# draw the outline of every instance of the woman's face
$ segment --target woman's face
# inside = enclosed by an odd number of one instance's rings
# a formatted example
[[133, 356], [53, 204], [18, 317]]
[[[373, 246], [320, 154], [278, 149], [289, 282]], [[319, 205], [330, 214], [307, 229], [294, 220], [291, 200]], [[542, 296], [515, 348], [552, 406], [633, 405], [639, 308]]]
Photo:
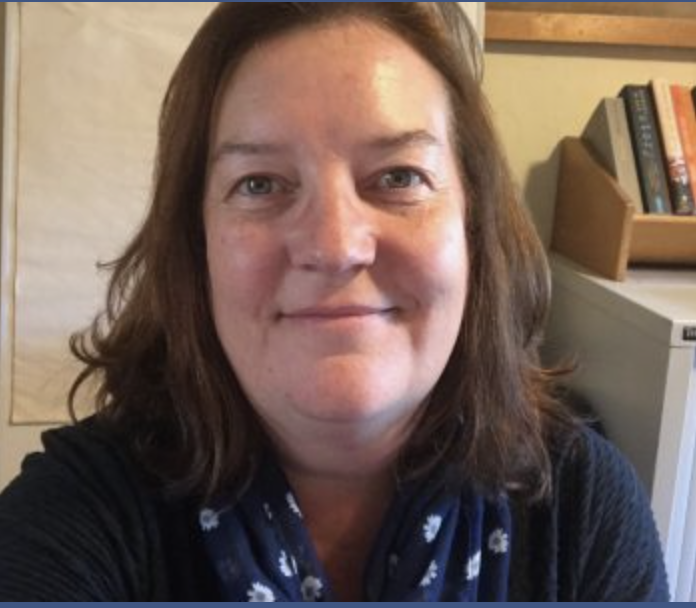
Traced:
[[274, 433], [286, 437], [319, 424], [347, 424], [380, 432], [406, 423], [425, 400], [446, 366], [461, 324], [467, 291], [468, 262], [464, 223], [465, 197], [449, 132], [450, 107], [445, 87], [438, 73], [398, 37], [369, 23], [346, 22], [285, 35], [250, 51], [222, 93], [217, 120], [213, 127], [204, 213], [213, 315], [219, 337], [231, 364], [254, 408]]

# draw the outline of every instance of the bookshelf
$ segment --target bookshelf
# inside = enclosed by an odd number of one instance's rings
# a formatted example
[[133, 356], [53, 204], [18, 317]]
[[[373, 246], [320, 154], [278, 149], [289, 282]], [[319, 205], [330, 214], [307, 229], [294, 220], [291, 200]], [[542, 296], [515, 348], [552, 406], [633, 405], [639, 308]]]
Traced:
[[610, 438], [626, 455], [634, 465], [649, 494], [664, 548], [672, 595], [677, 600], [692, 601], [696, 599], [696, 438], [696, 334], [696, 269], [655, 270], [642, 268], [628, 268], [623, 283], [606, 279], [557, 255], [551, 255], [554, 295], [543, 355], [548, 364], [570, 357], [577, 357], [579, 364], [569, 383], [573, 389], [588, 399], [600, 417]]
[[634, 213], [633, 204], [611, 176], [596, 162], [579, 139], [570, 137], [562, 140], [558, 186], [551, 249], [607, 278], [621, 281], [625, 279], [630, 265], [679, 265], [696, 267], [696, 216], [665, 216]]

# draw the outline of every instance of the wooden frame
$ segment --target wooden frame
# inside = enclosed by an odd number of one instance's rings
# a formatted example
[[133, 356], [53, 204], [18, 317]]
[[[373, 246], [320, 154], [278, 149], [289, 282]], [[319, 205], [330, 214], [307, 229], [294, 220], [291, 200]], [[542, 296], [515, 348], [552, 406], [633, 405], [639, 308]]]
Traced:
[[[683, 8], [682, 12], [694, 10], [694, 15], [679, 15], [664, 6], [670, 3], [545, 3], [550, 8], [541, 10], [538, 3], [498, 2], [487, 3], [485, 33], [487, 42], [502, 41], [522, 41], [529, 42], [648, 46], [682, 48], [696, 48], [696, 8]], [[591, 5], [611, 5], [624, 5], [624, 9], [614, 9], [610, 12], [592, 12]], [[513, 10], [508, 10], [502, 5], [516, 5]], [[553, 7], [562, 4], [568, 6], [561, 8]], [[530, 5], [529, 9], [521, 5]], [[679, 3], [690, 5], [694, 3]]]
[[19, 2], [6, 2], [1, 8], [2, 14], [1, 19], [4, 32], [2, 48], [2, 93], [0, 100], [2, 123], [0, 156], [2, 160], [2, 182], [0, 190], [0, 416], [0, 438], [3, 438], [2, 424], [11, 417], [12, 379], [12, 366], [15, 329], [14, 322], [15, 304], [14, 299], [16, 275], [16, 205], [16, 183], [15, 179], [18, 153], [17, 142], [18, 119], [19, 61]]

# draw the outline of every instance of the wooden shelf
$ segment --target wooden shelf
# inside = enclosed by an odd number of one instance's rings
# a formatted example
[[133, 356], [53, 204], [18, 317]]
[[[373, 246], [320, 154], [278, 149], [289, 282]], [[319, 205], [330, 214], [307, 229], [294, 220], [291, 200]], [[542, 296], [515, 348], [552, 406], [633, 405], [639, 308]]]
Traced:
[[[551, 12], [538, 12], [523, 10], [503, 10], [487, 7], [486, 13], [485, 37], [487, 42], [509, 41], [522, 42], [590, 44], [645, 46], [675, 48], [696, 48], [696, 19], [681, 17], [656, 17], [625, 15]], [[574, 3], [582, 6], [587, 3]]]
[[633, 204], [615, 180], [593, 158], [579, 138], [566, 138], [562, 143], [554, 224], [551, 249], [607, 278], [624, 281], [628, 265], [659, 265], [696, 266], [696, 217], [665, 216], [635, 213]]

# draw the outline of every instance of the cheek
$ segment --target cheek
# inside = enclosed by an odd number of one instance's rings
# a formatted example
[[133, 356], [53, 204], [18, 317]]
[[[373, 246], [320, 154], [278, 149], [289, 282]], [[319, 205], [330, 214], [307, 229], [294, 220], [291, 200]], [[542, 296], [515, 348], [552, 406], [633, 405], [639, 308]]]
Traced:
[[419, 238], [413, 240], [417, 243], [419, 264], [423, 278], [428, 284], [430, 295], [441, 305], [448, 307], [450, 311], [463, 313], [464, 302], [466, 297], [468, 283], [469, 263], [467, 242], [462, 217], [457, 214], [444, 218], [437, 222], [427, 230], [422, 232]]
[[459, 218], [459, 223], [455, 222], [442, 231], [438, 242], [432, 244], [430, 275], [432, 279], [430, 284], [432, 296], [429, 319], [426, 331], [426, 347], [432, 362], [435, 376], [439, 377], [449, 360], [462, 327], [466, 305], [469, 283], [469, 260], [467, 242], [463, 224]]
[[225, 227], [221, 226], [207, 230], [207, 253], [214, 308], [216, 317], [225, 310], [236, 309], [260, 309], [265, 298], [269, 298], [279, 274], [281, 254], [277, 241], [262, 232], [242, 226]]

